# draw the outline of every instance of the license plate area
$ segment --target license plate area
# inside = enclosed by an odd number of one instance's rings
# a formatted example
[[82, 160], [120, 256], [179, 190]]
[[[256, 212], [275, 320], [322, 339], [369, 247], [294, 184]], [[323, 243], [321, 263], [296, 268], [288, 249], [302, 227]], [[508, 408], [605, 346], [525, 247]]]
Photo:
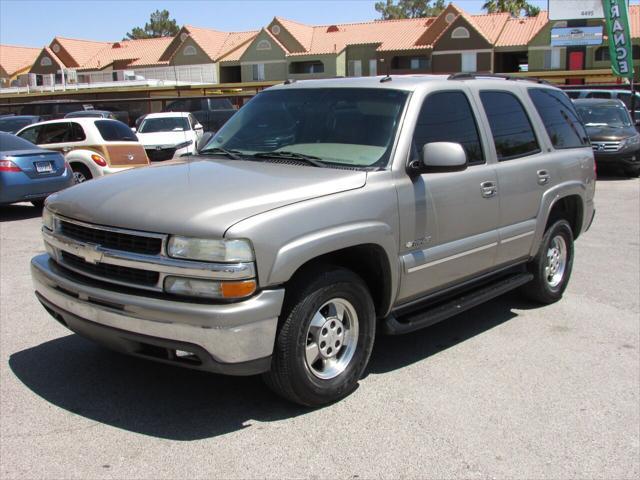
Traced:
[[47, 161], [38, 161], [40, 162], [35, 162], [35, 164], [36, 172], [40, 174], [49, 173], [53, 172], [53, 166], [51, 162]]

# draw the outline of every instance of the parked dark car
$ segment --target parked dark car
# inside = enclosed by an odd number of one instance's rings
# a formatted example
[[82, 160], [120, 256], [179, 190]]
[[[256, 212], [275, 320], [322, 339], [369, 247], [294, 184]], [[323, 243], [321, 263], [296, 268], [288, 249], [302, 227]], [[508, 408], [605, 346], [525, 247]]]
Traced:
[[[632, 105], [632, 99], [631, 92], [627, 90], [611, 89], [568, 89], [564, 91], [571, 99], [620, 99], [631, 113]], [[635, 112], [633, 117], [636, 122], [640, 122], [640, 93], [634, 91], [635, 101]]]
[[68, 114], [83, 111], [92, 111], [90, 112], [103, 111], [108, 112], [114, 117], [107, 117], [116, 119], [128, 124], [130, 120], [129, 112], [113, 109], [103, 105], [97, 105], [90, 103], [84, 103], [76, 101], [66, 100], [46, 100], [33, 102], [22, 107], [21, 112], [22, 115], [35, 115], [40, 116], [43, 121], [49, 120], [65, 118]]
[[64, 118], [104, 118], [117, 120], [116, 115], [112, 112], [104, 110], [81, 110], [77, 111], [66, 114]]
[[23, 128], [29, 125], [42, 121], [42, 117], [31, 115], [13, 115], [9, 116], [3, 116], [0, 120], [0, 132], [5, 132], [9, 133], [14, 134]]
[[186, 98], [169, 103], [163, 111], [168, 112], [191, 112], [203, 126], [205, 131], [218, 131], [237, 110], [228, 98]]
[[576, 108], [584, 123], [593, 148], [596, 162], [598, 166], [613, 165], [622, 167], [627, 175], [637, 177], [640, 173], [640, 135], [636, 129], [628, 111], [622, 100], [590, 99], [578, 99], [574, 101]]
[[43, 149], [23, 139], [8, 133], [0, 132], [0, 205], [29, 201], [35, 206], [40, 207], [48, 195], [73, 185], [73, 173], [61, 153]]

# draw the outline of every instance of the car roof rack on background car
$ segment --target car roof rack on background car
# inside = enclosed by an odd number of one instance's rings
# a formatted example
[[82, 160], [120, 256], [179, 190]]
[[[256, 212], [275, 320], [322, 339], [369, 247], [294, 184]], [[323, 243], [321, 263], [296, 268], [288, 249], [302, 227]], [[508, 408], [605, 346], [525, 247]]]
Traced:
[[505, 74], [485, 73], [478, 73], [460, 72], [453, 74], [449, 75], [448, 80], [460, 80], [485, 79], [499, 79], [517, 81], [527, 81], [542, 84], [546, 84], [551, 85], [551, 83], [545, 80], [532, 77], [520, 77], [512, 75]]

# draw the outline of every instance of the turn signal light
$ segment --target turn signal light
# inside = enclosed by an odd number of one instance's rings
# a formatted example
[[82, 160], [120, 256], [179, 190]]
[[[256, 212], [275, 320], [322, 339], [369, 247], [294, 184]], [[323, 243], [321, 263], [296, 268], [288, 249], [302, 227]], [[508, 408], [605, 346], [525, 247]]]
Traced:
[[21, 172], [22, 170], [16, 164], [9, 160], [0, 160], [0, 172]]
[[256, 289], [256, 282], [253, 280], [247, 280], [249, 281], [231, 282], [221, 282], [221, 293], [223, 298], [230, 299], [240, 298], [247, 297], [254, 293]]
[[92, 154], [91, 157], [92, 160], [98, 165], [102, 167], [106, 167], [107, 166], [107, 162], [105, 160], [102, 156], [96, 154]]

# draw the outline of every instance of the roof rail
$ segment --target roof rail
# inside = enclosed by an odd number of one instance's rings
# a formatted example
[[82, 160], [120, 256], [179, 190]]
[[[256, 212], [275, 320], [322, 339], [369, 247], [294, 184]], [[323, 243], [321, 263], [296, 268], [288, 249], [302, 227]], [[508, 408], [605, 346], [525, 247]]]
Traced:
[[542, 84], [551, 84], [545, 80], [532, 77], [520, 77], [512, 75], [506, 74], [484, 73], [475, 73], [461, 72], [459, 73], [451, 74], [448, 78], [448, 80], [466, 80], [488, 78], [493, 78], [506, 80], [519, 81], [528, 81], [537, 83]]

